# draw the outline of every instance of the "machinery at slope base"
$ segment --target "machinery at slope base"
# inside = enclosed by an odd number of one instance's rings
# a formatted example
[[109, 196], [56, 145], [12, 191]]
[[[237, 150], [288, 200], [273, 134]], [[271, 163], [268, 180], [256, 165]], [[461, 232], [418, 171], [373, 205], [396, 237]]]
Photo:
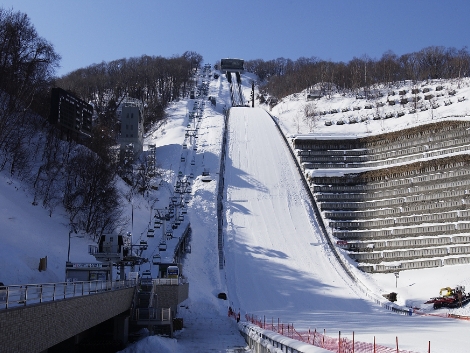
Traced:
[[466, 294], [464, 286], [459, 285], [454, 288], [447, 287], [440, 289], [439, 297], [434, 297], [429, 300], [424, 304], [433, 304], [433, 308], [436, 309], [443, 307], [455, 308], [465, 306], [470, 300], [470, 294]]

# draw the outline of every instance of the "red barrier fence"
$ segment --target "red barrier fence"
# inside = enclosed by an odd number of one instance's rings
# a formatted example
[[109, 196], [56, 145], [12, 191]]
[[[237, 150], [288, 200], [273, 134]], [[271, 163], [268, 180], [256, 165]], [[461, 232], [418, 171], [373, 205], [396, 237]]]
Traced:
[[[251, 315], [246, 314], [245, 317], [247, 321], [263, 329], [273, 331], [289, 338], [304, 342], [337, 353], [417, 353], [411, 351], [398, 349], [398, 338], [396, 338], [396, 347], [394, 348], [380, 345], [375, 342], [375, 336], [373, 343], [360, 342], [356, 342], [353, 335], [352, 340], [345, 337], [341, 337], [341, 332], [339, 332], [338, 337], [331, 337], [326, 335], [324, 330], [323, 333], [309, 330], [305, 332], [303, 331], [297, 331], [293, 326], [293, 324], [287, 324], [280, 323], [279, 318], [276, 325], [272, 319], [271, 323], [267, 323], [265, 318], [261, 320]], [[430, 353], [430, 344], [428, 348], [428, 353]]]
[[240, 321], [240, 314], [239, 310], [238, 313], [234, 311], [231, 307], [229, 307], [228, 314], [228, 316], [233, 318], [234, 319], [238, 322]]
[[444, 318], [448, 318], [462, 320], [470, 321], [470, 317], [468, 316], [459, 315], [447, 313], [435, 313], [425, 312], [418, 310], [414, 309], [416, 310], [413, 310], [413, 314], [417, 315], [426, 316], [431, 316]]

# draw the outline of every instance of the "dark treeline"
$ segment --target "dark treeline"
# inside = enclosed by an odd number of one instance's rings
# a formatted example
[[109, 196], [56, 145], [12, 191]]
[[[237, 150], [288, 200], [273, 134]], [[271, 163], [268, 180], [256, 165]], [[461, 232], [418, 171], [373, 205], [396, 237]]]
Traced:
[[57, 85], [62, 88], [71, 91], [84, 100], [93, 104], [98, 114], [100, 124], [108, 125], [116, 122], [116, 110], [123, 99], [127, 97], [134, 98], [141, 100], [145, 107], [145, 125], [146, 129], [157, 121], [164, 118], [164, 111], [170, 101], [188, 95], [194, 73], [193, 69], [200, 66], [202, 62], [202, 56], [194, 52], [187, 51], [183, 55], [170, 58], [150, 56], [145, 55], [141, 57], [115, 60], [110, 62], [104, 62], [73, 71], [57, 80]]
[[59, 64], [60, 57], [49, 42], [39, 36], [27, 15], [11, 10], [0, 9], [0, 171], [5, 171], [31, 187], [33, 196], [32, 205], [42, 204], [52, 214], [59, 205], [66, 211], [71, 230], [98, 234], [106, 230], [112, 230], [122, 222], [122, 211], [119, 204], [119, 196], [116, 184], [116, 168], [92, 151], [74, 141], [63, 141], [61, 132], [49, 124], [47, 119], [50, 109], [50, 90], [54, 86], [55, 72]]
[[49, 105], [44, 105], [44, 97], [48, 94], [60, 57], [54, 50], [53, 46], [43, 38], [39, 37], [26, 14], [0, 8], [0, 88], [6, 95], [2, 97], [2, 113], [18, 112], [20, 105], [22, 110], [31, 109], [42, 114], [48, 114]]
[[[170, 58], [143, 56], [139, 58], [124, 59], [93, 65], [73, 72], [59, 79], [54, 77], [60, 58], [51, 44], [37, 34], [27, 15], [0, 8], [0, 171], [6, 171], [31, 185], [34, 194], [33, 205], [42, 204], [51, 214], [59, 206], [66, 210], [71, 230], [97, 234], [113, 230], [124, 224], [117, 185], [119, 166], [112, 154], [112, 147], [116, 145], [116, 110], [124, 97], [138, 98], [144, 103], [147, 126], [164, 117], [164, 110], [169, 102], [188, 93], [194, 67], [200, 67], [202, 57], [192, 51]], [[94, 135], [87, 141], [62, 140], [63, 134], [48, 122], [51, 88], [56, 86], [69, 90], [80, 98], [93, 104], [99, 117], [94, 123]]]
[[388, 84], [401, 81], [410, 80], [415, 82], [428, 79], [442, 79], [466, 77], [470, 72], [470, 55], [466, 47], [459, 50], [455, 48], [447, 48], [440, 46], [431, 46], [416, 52], [399, 56], [390, 51], [385, 52], [380, 59], [373, 59], [365, 55], [359, 58], [355, 57], [347, 63], [321, 60], [315, 57], [309, 58], [300, 58], [295, 61], [283, 58], [266, 61], [260, 60], [250, 60], [245, 62], [245, 67], [247, 71], [255, 73], [264, 84], [263, 88], [265, 92], [279, 99], [288, 95], [299, 92], [320, 83], [320, 88], [326, 94], [330, 93], [333, 88], [358, 92], [360, 88], [369, 88], [382, 84]]
[[[33, 196], [32, 205], [42, 204], [51, 213], [59, 206], [66, 211], [71, 231], [84, 231], [91, 234], [113, 231], [122, 226], [126, 220], [122, 216], [121, 197], [117, 185], [119, 166], [112, 152], [116, 142], [116, 111], [121, 100], [126, 96], [140, 99], [145, 104], [147, 125], [163, 117], [168, 102], [188, 93], [193, 69], [201, 64], [202, 57], [192, 51], [170, 58], [144, 56], [140, 58], [122, 59], [77, 70], [59, 79], [54, 76], [61, 60], [51, 44], [39, 36], [26, 14], [0, 8], [0, 171], [5, 171], [31, 186]], [[64, 134], [48, 122], [51, 88], [57, 86], [73, 92], [80, 98], [93, 104], [98, 114], [93, 136], [86, 141], [63, 140]]]
[[37, 115], [31, 115], [31, 110], [47, 116], [49, 108], [49, 91], [53, 81], [53, 76], [60, 57], [54, 50], [53, 46], [37, 34], [28, 17], [24, 14], [0, 8], [0, 170], [9, 170], [12, 174], [25, 175], [21, 173], [31, 167], [30, 148], [38, 131], [43, 127], [44, 119], [40, 119]]

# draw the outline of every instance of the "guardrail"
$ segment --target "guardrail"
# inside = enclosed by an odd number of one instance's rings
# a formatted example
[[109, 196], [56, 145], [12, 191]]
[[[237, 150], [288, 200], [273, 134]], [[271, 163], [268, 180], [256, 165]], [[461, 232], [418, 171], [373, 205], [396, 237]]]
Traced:
[[162, 308], [159, 310], [156, 308], [152, 308], [148, 307], [150, 308], [136, 308], [134, 314], [134, 320], [139, 321], [170, 321], [171, 319], [171, 308]]
[[187, 247], [189, 244], [190, 239], [192, 230], [191, 228], [191, 224], [189, 222], [186, 227], [178, 241], [177, 245], [175, 246], [173, 256], [175, 264], [176, 263], [180, 263], [182, 260], [182, 258], [187, 251]]
[[223, 232], [224, 222], [223, 209], [224, 211], [224, 190], [225, 184], [224, 180], [225, 172], [226, 148], [228, 131], [227, 126], [230, 113], [230, 108], [224, 115], [224, 123], [222, 139], [219, 174], [218, 188], [217, 197], [217, 209], [218, 231], [218, 243], [219, 265], [219, 269], [223, 269], [225, 263], [223, 246], [224, 242]]
[[187, 279], [183, 277], [179, 277], [181, 278], [156, 278], [152, 279], [152, 284], [157, 285], [178, 285], [188, 283]]
[[239, 331], [244, 338], [251, 351], [259, 353], [282, 353], [286, 352], [293, 353], [330, 353], [331, 351], [296, 340], [281, 335], [267, 330], [262, 329], [255, 325], [239, 322]]
[[125, 281], [88, 281], [66, 282], [39, 284], [11, 285], [11, 286], [0, 287], [0, 310], [24, 306], [46, 302], [61, 300], [74, 297], [94, 294], [105, 291], [109, 291], [136, 286], [136, 280], [127, 280]]

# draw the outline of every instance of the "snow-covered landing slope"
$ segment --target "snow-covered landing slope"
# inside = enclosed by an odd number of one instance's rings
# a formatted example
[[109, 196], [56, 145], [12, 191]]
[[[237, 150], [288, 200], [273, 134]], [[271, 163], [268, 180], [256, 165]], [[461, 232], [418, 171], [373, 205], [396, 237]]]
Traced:
[[[307, 302], [313, 297], [321, 297], [323, 301], [331, 303], [332, 308], [343, 310], [344, 298], [358, 297], [348, 287], [346, 276], [336, 271], [334, 263], [330, 262], [326, 245], [312, 220], [312, 211], [305, 193], [299, 180], [299, 175], [289, 153], [269, 115], [261, 109], [239, 108], [231, 108], [229, 121], [228, 158], [226, 162], [227, 209], [226, 263], [227, 271], [234, 278], [228, 278], [231, 298], [235, 306], [247, 311], [270, 316], [275, 312], [283, 318], [291, 312], [300, 312], [304, 310], [303, 303]], [[265, 295], [268, 287], [272, 292], [270, 296]]]
[[397, 335], [400, 340], [400, 348], [416, 351], [425, 351], [429, 340], [437, 352], [444, 348], [450, 332], [455, 344], [455, 351], [463, 352], [464, 344], [461, 340], [467, 323], [442, 319], [400, 316], [387, 311], [361, 296], [333, 258], [312, 217], [313, 213], [294, 163], [272, 120], [266, 112], [260, 109], [244, 108], [231, 108], [229, 121], [228, 150], [225, 175], [226, 193], [226, 222], [227, 226], [225, 242], [226, 276], [230, 303], [236, 309], [271, 320], [294, 323], [297, 328], [325, 330], [335, 337], [339, 331], [350, 336], [355, 332], [357, 341], [373, 342], [374, 336], [380, 344], [393, 346]]

